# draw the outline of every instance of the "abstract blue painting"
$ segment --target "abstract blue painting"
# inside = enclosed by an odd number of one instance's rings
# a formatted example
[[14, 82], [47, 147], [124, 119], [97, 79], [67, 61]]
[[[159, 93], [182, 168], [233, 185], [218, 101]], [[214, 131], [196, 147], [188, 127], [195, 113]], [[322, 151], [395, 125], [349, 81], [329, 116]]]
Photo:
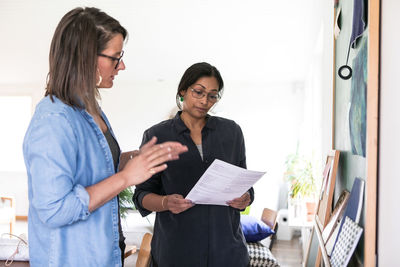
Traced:
[[366, 105], [367, 83], [367, 38], [365, 38], [361, 44], [357, 56], [354, 58], [352, 66], [353, 66], [353, 74], [351, 84], [351, 102], [349, 114], [349, 118], [350, 136], [352, 151], [353, 154], [358, 155], [365, 157], [366, 155]]

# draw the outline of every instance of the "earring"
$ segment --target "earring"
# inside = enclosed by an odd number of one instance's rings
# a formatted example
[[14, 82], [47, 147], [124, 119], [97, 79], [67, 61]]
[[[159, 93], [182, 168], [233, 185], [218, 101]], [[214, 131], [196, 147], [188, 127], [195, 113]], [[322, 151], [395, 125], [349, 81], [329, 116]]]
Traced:
[[183, 96], [181, 96], [180, 99], [181, 102], [185, 101], [184, 100]]
[[102, 81], [102, 77], [98, 68], [97, 71], [99, 75], [99, 80], [96, 84], [97, 87], [99, 87]]

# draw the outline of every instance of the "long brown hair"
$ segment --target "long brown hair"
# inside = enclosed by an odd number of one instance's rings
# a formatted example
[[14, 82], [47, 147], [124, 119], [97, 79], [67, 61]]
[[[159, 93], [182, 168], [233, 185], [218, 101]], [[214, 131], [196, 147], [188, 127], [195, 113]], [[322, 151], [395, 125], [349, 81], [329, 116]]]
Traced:
[[54, 101], [53, 96], [57, 97], [66, 104], [75, 107], [84, 108], [90, 113], [95, 114], [99, 114], [97, 100], [100, 96], [96, 86], [97, 58], [98, 53], [101, 53], [106, 47], [108, 42], [117, 34], [122, 34], [124, 41], [128, 34], [125, 28], [122, 27], [118, 21], [96, 8], [82, 8], [78, 7], [68, 12], [60, 21], [55, 31], [51, 44], [49, 56], [49, 71], [47, 81], [45, 96], [49, 95], [52, 101]]

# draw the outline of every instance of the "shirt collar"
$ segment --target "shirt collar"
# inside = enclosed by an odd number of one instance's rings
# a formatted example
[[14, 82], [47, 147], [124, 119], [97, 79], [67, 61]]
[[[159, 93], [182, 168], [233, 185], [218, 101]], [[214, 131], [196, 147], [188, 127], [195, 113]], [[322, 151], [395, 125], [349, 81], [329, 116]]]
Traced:
[[[174, 123], [175, 127], [179, 133], [189, 130], [185, 124], [184, 123], [180, 116], [182, 112], [183, 111], [178, 111], [174, 118], [172, 119]], [[216, 121], [214, 117], [208, 114], [206, 116], [206, 121], [205, 128], [214, 129], [216, 128]]]

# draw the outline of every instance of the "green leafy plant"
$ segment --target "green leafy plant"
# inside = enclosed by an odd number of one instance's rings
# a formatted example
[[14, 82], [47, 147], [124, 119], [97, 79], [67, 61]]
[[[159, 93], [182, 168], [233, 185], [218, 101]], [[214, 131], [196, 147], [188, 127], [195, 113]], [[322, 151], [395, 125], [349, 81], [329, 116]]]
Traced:
[[291, 198], [307, 198], [307, 197], [311, 198], [315, 196], [316, 190], [316, 183], [315, 178], [313, 172], [313, 167], [312, 162], [303, 156], [302, 157], [297, 151], [296, 154], [292, 154], [288, 156], [286, 162], [285, 161], [286, 169], [284, 176], [285, 180], [289, 183], [289, 193]]
[[131, 187], [128, 187], [119, 194], [120, 213], [121, 217], [124, 218], [127, 216], [127, 212], [130, 210], [135, 209], [134, 203], [132, 198], [133, 196], [133, 192]]

